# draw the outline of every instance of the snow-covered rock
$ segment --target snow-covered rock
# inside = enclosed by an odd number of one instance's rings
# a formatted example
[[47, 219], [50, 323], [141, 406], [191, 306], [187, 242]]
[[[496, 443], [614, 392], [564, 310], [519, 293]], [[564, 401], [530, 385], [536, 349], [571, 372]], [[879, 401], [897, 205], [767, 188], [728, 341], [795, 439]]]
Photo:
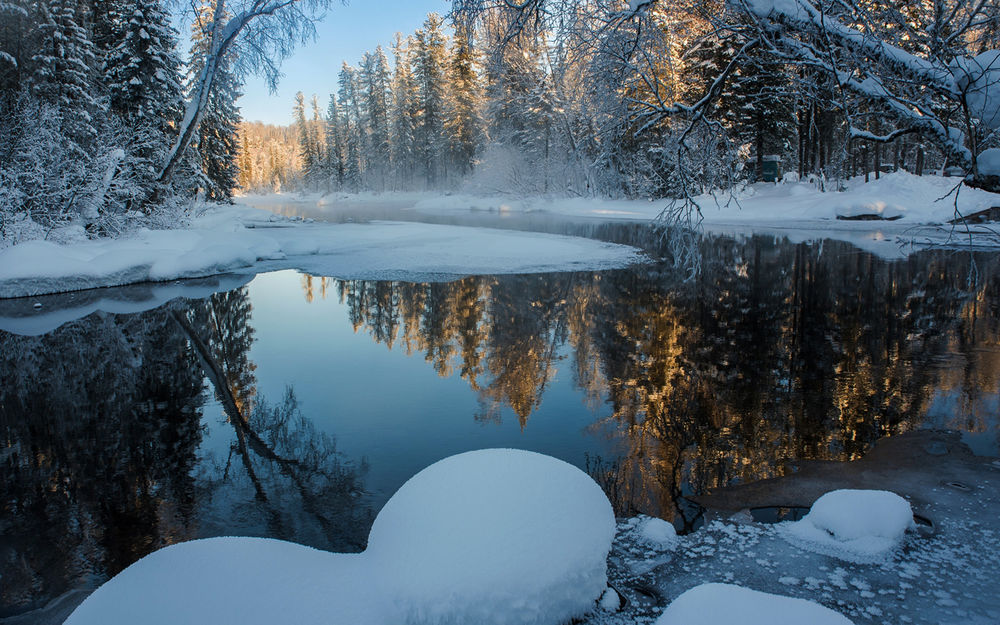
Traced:
[[795, 544], [808, 550], [829, 555], [853, 562], [864, 563], [884, 561], [901, 543], [906, 531], [914, 526], [912, 510], [909, 503], [898, 495], [887, 491], [843, 489], [829, 492], [817, 499], [806, 516], [799, 521], [783, 523], [779, 526], [785, 537]]
[[298, 625], [433, 623], [559, 624], [592, 610], [606, 588], [606, 559], [616, 527], [612, 509], [601, 488], [579, 469], [548, 456], [519, 450], [498, 449], [469, 452], [441, 460], [412, 477], [388, 502], [374, 522], [365, 553], [337, 555], [277, 540], [229, 537], [188, 542], [161, 549], [135, 563], [94, 592], [67, 620], [65, 625], [155, 625], [239, 623], [243, 625], [294, 623]]
[[647, 545], [660, 549], [671, 550], [675, 549], [678, 543], [678, 538], [676, 530], [672, 524], [662, 519], [652, 517], [640, 516], [636, 531], [638, 537], [641, 542]]
[[726, 625], [730, 624], [749, 625], [852, 625], [852, 621], [837, 612], [816, 603], [802, 599], [765, 593], [730, 584], [710, 583], [697, 586], [679, 595], [667, 608], [654, 625]]

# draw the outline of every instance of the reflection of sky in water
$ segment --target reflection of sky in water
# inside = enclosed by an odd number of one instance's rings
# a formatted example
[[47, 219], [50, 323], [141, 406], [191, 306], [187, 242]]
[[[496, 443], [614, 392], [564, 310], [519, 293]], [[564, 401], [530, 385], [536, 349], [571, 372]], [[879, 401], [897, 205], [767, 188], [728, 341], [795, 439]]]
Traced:
[[[456, 372], [442, 379], [418, 350], [409, 356], [400, 341], [391, 350], [373, 340], [362, 327], [356, 334], [352, 329], [346, 304], [341, 304], [333, 287], [323, 300], [318, 293], [311, 303], [305, 302], [299, 274], [287, 271], [258, 276], [249, 286], [253, 310], [250, 324], [257, 330], [250, 358], [257, 366], [258, 391], [271, 401], [278, 401], [288, 383], [293, 385], [303, 413], [320, 429], [336, 437], [338, 449], [354, 461], [366, 456], [371, 466], [366, 481], [378, 508], [408, 477], [437, 460], [462, 451], [492, 447], [510, 447], [540, 451], [583, 467], [585, 453], [606, 454], [609, 442], [584, 430], [604, 414], [595, 414], [584, 403], [583, 393], [574, 387], [569, 360], [560, 361], [537, 409], [522, 433], [517, 417], [505, 406], [500, 424], [476, 422], [475, 415], [481, 412], [476, 393]], [[570, 348], [564, 345], [559, 352], [567, 355]]]

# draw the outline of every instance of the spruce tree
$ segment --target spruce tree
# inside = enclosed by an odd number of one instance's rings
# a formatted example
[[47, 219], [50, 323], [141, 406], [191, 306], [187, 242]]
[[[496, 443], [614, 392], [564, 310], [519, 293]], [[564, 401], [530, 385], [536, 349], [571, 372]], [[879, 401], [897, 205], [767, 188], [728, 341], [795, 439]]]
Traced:
[[355, 69], [343, 62], [339, 77], [339, 89], [338, 98], [343, 110], [344, 168], [344, 185], [346, 189], [356, 192], [361, 189], [363, 172], [362, 157], [364, 137], [361, 104]]
[[394, 62], [395, 66], [392, 87], [391, 138], [392, 161], [398, 186], [409, 189], [413, 181], [413, 173], [416, 166], [415, 157], [415, 135], [419, 114], [417, 99], [416, 85], [411, 66], [413, 41], [411, 36], [404, 41], [398, 34], [393, 46]]
[[326, 129], [326, 172], [330, 185], [337, 190], [342, 189], [344, 184], [344, 144], [342, 123], [340, 109], [335, 94], [331, 94], [327, 112]]
[[55, 107], [60, 119], [60, 130], [70, 152], [83, 162], [90, 159], [89, 149], [96, 140], [100, 109], [95, 49], [83, 24], [84, 10], [76, 0], [43, 0], [34, 6], [36, 13], [34, 20], [37, 25], [33, 48], [38, 51], [30, 58], [31, 70], [26, 79], [32, 94], [39, 102]]
[[[29, 6], [27, 0], [0, 0], [0, 102], [7, 100], [20, 88], [21, 70], [26, 60], [27, 50], [27, 39], [30, 29]], [[8, 102], [6, 111], [11, 109]]]
[[378, 190], [385, 190], [391, 166], [389, 115], [390, 97], [390, 79], [387, 59], [380, 45], [373, 54], [364, 53], [361, 66], [361, 79], [363, 83], [366, 119], [368, 126], [368, 145], [369, 151], [365, 156], [368, 186]]
[[146, 124], [158, 126], [157, 130], [165, 132], [179, 119], [182, 95], [178, 78], [180, 63], [175, 51], [176, 38], [165, 13], [156, 1], [131, 0], [121, 8], [128, 10], [118, 32], [113, 35], [112, 46], [104, 60], [103, 67], [104, 80], [109, 93], [111, 110], [122, 117], [131, 120], [143, 120]]
[[460, 28], [456, 33], [450, 66], [451, 97], [449, 103], [448, 117], [445, 123], [447, 132], [449, 159], [457, 175], [465, 175], [471, 172], [475, 155], [482, 138], [482, 122], [479, 107], [482, 95], [475, 66], [475, 57], [466, 31]]
[[416, 42], [415, 75], [420, 112], [415, 134], [416, 139], [415, 144], [418, 162], [423, 163], [425, 178], [428, 186], [435, 187], [440, 183], [445, 170], [442, 160], [445, 154], [446, 142], [444, 127], [446, 100], [446, 44], [442, 26], [442, 19], [432, 12], [425, 21], [423, 28], [415, 33]]

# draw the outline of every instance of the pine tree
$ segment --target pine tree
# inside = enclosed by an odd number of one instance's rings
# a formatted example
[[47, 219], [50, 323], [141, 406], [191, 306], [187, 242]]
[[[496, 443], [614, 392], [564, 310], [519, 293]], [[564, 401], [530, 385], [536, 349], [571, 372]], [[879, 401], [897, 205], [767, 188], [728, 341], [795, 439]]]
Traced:
[[458, 175], [465, 175], [471, 172], [475, 156], [482, 139], [482, 123], [479, 107], [482, 96], [475, 65], [475, 56], [465, 29], [459, 29], [456, 33], [450, 67], [451, 96], [449, 103], [448, 119], [445, 123], [449, 148], [449, 159]]
[[331, 94], [327, 112], [326, 129], [326, 139], [327, 175], [331, 185], [338, 190], [343, 189], [345, 169], [342, 120], [339, 106], [335, 94]]
[[97, 136], [98, 115], [101, 108], [98, 99], [100, 91], [97, 80], [95, 49], [83, 25], [84, 11], [76, 0], [45, 0], [35, 5], [36, 38], [35, 53], [30, 59], [31, 70], [27, 78], [32, 95], [41, 102], [53, 106], [59, 112], [61, 133], [68, 143], [68, 148], [81, 160], [89, 160], [89, 150]]
[[[208, 102], [202, 117], [198, 132], [197, 145], [206, 197], [211, 200], [230, 201], [239, 175], [238, 155], [240, 148], [239, 135], [240, 113], [235, 101], [241, 96], [241, 84], [233, 69], [231, 59], [224, 58], [211, 88]], [[212, 12], [210, 3], [200, 6], [192, 27], [191, 63], [188, 70], [187, 89], [190, 94], [194, 88], [194, 83], [202, 70], [211, 40], [210, 24]]]
[[407, 189], [412, 185], [416, 151], [415, 136], [419, 112], [417, 101], [416, 85], [411, 66], [411, 51], [414, 44], [410, 36], [404, 41], [398, 33], [393, 45], [394, 63], [395, 67], [392, 86], [391, 137], [392, 161], [394, 167], [397, 184]]
[[430, 13], [424, 23], [424, 27], [416, 32], [415, 76], [419, 108], [418, 124], [415, 133], [416, 154], [419, 162], [423, 163], [425, 178], [429, 187], [436, 187], [445, 173], [443, 159], [446, 148], [446, 139], [444, 129], [446, 98], [445, 78], [446, 74], [446, 44], [442, 26], [442, 19], [436, 14]]

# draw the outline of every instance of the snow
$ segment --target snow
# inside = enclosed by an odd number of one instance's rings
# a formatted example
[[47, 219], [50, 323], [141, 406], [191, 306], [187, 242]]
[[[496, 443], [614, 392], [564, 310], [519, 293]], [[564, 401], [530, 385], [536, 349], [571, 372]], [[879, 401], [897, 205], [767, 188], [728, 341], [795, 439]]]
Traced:
[[1000, 148], [990, 148], [980, 153], [977, 159], [977, 164], [980, 174], [986, 176], [1000, 176]]
[[1000, 50], [988, 50], [974, 57], [959, 57], [952, 62], [951, 67], [957, 92], [965, 94], [970, 114], [994, 130], [1000, 129]]
[[31, 298], [20, 298], [0, 300], [0, 330], [18, 335], [39, 336], [50, 332], [69, 322], [99, 311], [113, 314], [134, 313], [155, 309], [172, 300], [180, 298], [199, 299], [205, 298], [214, 293], [226, 292], [246, 284], [253, 277], [246, 275], [223, 275], [175, 282], [134, 285], [47, 296], [41, 302]]
[[473, 274], [521, 273], [614, 268], [645, 260], [636, 249], [582, 238], [484, 228], [393, 222], [375, 222], [367, 224], [316, 224], [286, 221], [268, 212], [242, 207], [219, 207], [196, 219], [189, 228], [164, 231], [143, 230], [123, 239], [75, 242], [64, 246], [45, 241], [28, 241], [0, 251], [0, 297], [17, 297], [151, 281], [163, 281], [232, 272], [255, 273], [260, 271], [292, 268], [326, 276], [353, 279], [435, 279]]
[[789, 541], [808, 550], [833, 556], [848, 561], [861, 563], [886, 561], [900, 545], [907, 530], [914, 526], [913, 515], [910, 504], [900, 496], [887, 491], [843, 489], [829, 492], [817, 499], [806, 516], [799, 521], [783, 523], [780, 527]]
[[664, 520], [658, 518], [641, 516], [638, 528], [638, 534], [642, 542], [663, 549], [672, 549], [676, 547], [678, 540], [676, 530], [672, 524]]
[[99, 588], [66, 620], [66, 625], [213, 623], [321, 625], [329, 623], [374, 624], [421, 623], [561, 623], [591, 611], [606, 588], [606, 559], [616, 529], [609, 500], [587, 474], [566, 463], [537, 453], [506, 449], [473, 451], [444, 459], [415, 475], [393, 496], [376, 518], [366, 551], [360, 554], [329, 553], [278, 540], [228, 537], [193, 541], [170, 546], [143, 558]]
[[574, 466], [537, 453], [491, 450], [455, 455], [428, 467], [406, 482], [380, 512], [370, 532], [367, 555], [380, 564], [386, 574], [381, 582], [390, 587], [399, 612], [412, 621], [460, 623], [561, 623], [590, 610], [607, 587], [606, 560], [615, 532], [615, 517], [606, 496], [596, 483]]
[[852, 625], [852, 621], [830, 609], [807, 600], [761, 592], [731, 584], [719, 583], [707, 583], [695, 587], [683, 593], [672, 602], [657, 621], [655, 625], [724, 625], [732, 623], [743, 625], [799, 625], [807, 623], [811, 625]]
[[[234, 272], [248, 273], [291, 268], [337, 278], [441, 280], [465, 275], [611, 269], [646, 260], [636, 249], [586, 239], [498, 229], [392, 221], [341, 224], [297, 222], [274, 214], [279, 211], [294, 213], [297, 206], [322, 218], [324, 212], [347, 206], [374, 214], [408, 211], [424, 214], [493, 213], [500, 217], [520, 213], [547, 214], [570, 220], [651, 222], [666, 208], [668, 201], [489, 196], [400, 193], [302, 197], [277, 194], [242, 198], [237, 206], [212, 208], [183, 229], [168, 231], [140, 231], [119, 240], [50, 242], [32, 241], [0, 250], [0, 298], [61, 292], [149, 281], [161, 281]], [[761, 233], [787, 237], [793, 242], [838, 238], [884, 258], [899, 258], [922, 244], [946, 243], [952, 233], [948, 221], [1000, 205], [1000, 195], [964, 186], [955, 197], [957, 179], [895, 172], [865, 183], [861, 177], [843, 181], [844, 191], [820, 192], [813, 181], [754, 184], [730, 194], [706, 195], [698, 198], [704, 230], [724, 234]], [[1000, 157], [991, 149], [981, 155], [981, 169], [996, 171]], [[848, 221], [843, 218], [863, 218], [867, 221]]]

